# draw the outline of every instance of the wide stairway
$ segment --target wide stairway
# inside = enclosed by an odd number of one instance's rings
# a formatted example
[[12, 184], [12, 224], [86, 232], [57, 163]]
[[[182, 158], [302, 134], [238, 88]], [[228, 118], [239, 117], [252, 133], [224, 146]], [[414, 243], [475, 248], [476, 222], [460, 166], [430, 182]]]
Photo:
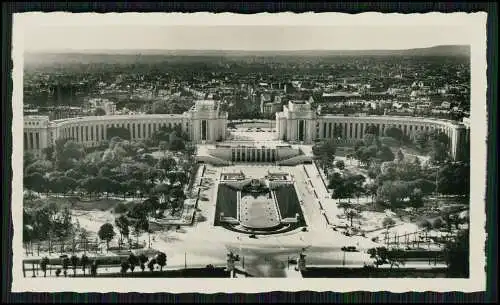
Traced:
[[288, 166], [292, 166], [304, 163], [305, 162], [312, 162], [312, 157], [307, 155], [298, 155], [284, 160], [278, 161], [278, 165]]

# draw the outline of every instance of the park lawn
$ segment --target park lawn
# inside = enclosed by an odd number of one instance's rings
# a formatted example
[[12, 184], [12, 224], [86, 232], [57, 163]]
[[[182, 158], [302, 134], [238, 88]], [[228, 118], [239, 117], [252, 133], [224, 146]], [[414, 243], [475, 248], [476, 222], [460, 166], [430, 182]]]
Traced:
[[99, 210], [100, 211], [106, 211], [114, 208], [117, 204], [125, 202], [120, 200], [114, 199], [106, 199], [104, 198], [99, 200], [85, 201], [75, 201], [73, 204], [72, 209], [87, 211]]

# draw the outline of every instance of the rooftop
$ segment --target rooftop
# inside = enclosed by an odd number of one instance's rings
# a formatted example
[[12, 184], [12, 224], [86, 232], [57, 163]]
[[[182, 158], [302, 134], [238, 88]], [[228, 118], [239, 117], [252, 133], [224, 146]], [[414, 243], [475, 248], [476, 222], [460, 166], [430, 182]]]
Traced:
[[195, 101], [195, 109], [197, 110], [204, 111], [211, 110], [215, 110], [217, 105], [217, 101], [213, 100], [199, 100]]
[[291, 100], [290, 102], [294, 104], [305, 104], [308, 102], [305, 100]]

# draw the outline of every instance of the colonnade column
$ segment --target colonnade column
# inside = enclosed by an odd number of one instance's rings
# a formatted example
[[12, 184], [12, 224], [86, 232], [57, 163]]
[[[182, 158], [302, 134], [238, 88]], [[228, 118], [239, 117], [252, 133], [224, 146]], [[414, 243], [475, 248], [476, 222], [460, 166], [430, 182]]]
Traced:
[[87, 127], [85, 124], [83, 127], [82, 138], [82, 142], [86, 142], [87, 140]]

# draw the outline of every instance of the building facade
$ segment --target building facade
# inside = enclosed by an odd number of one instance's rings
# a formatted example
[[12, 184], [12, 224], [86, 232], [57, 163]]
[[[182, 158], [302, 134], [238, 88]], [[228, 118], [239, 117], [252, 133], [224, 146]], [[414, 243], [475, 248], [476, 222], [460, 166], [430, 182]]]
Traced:
[[182, 114], [123, 115], [90, 116], [51, 121], [45, 116], [24, 116], [24, 151], [31, 151], [37, 155], [41, 155], [44, 148], [54, 145], [57, 139], [71, 139], [87, 147], [97, 146], [102, 141], [107, 139], [107, 128], [118, 127], [129, 129], [131, 140], [140, 140], [149, 138], [161, 127], [173, 127], [180, 126], [183, 132], [187, 133], [190, 140], [195, 143], [213, 143], [226, 140], [227, 124], [227, 112], [220, 111], [219, 102], [211, 100], [200, 100], [188, 111]]
[[[160, 127], [180, 127], [189, 137], [193, 143], [212, 143], [224, 141], [227, 135], [227, 112], [220, 111], [219, 102], [212, 100], [200, 100], [188, 111], [182, 114], [122, 115], [82, 117], [51, 121], [45, 116], [24, 116], [24, 149], [41, 155], [43, 149], [55, 143], [57, 138], [71, 139], [87, 147], [97, 146], [102, 141], [107, 139], [107, 129], [111, 127], [121, 127], [129, 130], [131, 140], [138, 140], [150, 138]], [[420, 131], [440, 130], [446, 134], [450, 140], [449, 146], [451, 156], [456, 160], [462, 160], [468, 158], [470, 149], [470, 123], [466, 120], [462, 123], [428, 118], [385, 116], [356, 116], [322, 115], [313, 110], [309, 101], [291, 101], [283, 107], [283, 112], [276, 112], [276, 132], [279, 140], [292, 143], [311, 144], [318, 140], [331, 139], [346, 142], [363, 139], [367, 126], [374, 126], [381, 136], [387, 128], [396, 127], [411, 139]], [[266, 151], [261, 157], [253, 156], [254, 152], [244, 148], [245, 153], [232, 149], [230, 159], [235, 161], [251, 159], [256, 160], [273, 160], [273, 150]], [[279, 159], [275, 152], [275, 159]]]
[[334, 139], [345, 142], [353, 142], [357, 140], [363, 139], [367, 126], [375, 126], [379, 135], [383, 135], [386, 129], [392, 127], [400, 128], [405, 136], [413, 139], [416, 133], [420, 131], [440, 130], [446, 134], [450, 140], [449, 146], [451, 156], [458, 161], [467, 158], [469, 150], [470, 126], [467, 120], [461, 123], [447, 120], [442, 120], [429, 118], [411, 117], [385, 116], [361, 116], [321, 115], [313, 110], [309, 101], [290, 101], [287, 106], [283, 106], [283, 112], [276, 113], [276, 126], [279, 139], [284, 141], [307, 144], [312, 144], [315, 140]]

